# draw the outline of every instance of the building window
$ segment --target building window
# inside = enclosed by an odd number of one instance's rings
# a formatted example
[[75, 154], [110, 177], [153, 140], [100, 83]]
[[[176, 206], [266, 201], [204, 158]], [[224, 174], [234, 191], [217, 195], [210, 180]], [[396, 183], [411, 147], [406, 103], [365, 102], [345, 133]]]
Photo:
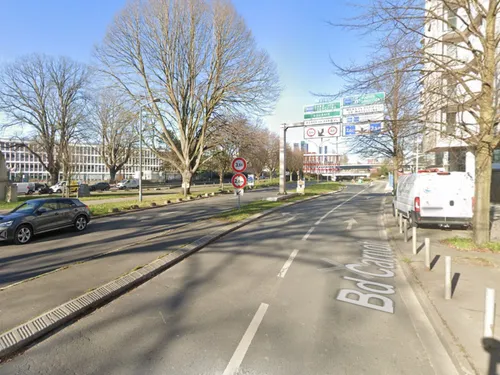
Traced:
[[494, 149], [493, 156], [493, 163], [500, 163], [500, 149], [496, 149], [495, 151]]
[[445, 31], [450, 30], [454, 29], [452, 28], [457, 28], [457, 24], [458, 18], [457, 16], [458, 8], [450, 8], [452, 9], [448, 9], [446, 13], [446, 18], [447, 22], [445, 25]]
[[457, 134], [456, 133], [456, 121], [457, 113], [455, 112], [449, 112], [447, 113], [446, 114], [446, 134], [453, 135]]
[[446, 51], [445, 55], [452, 59], [456, 60], [458, 57], [457, 47], [455, 44], [451, 43], [446, 43], [445, 45]]

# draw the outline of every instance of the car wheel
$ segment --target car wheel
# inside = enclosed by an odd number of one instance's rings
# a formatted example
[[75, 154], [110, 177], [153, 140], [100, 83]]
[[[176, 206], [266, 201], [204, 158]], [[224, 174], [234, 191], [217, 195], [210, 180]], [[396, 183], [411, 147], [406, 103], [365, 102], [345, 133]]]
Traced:
[[59, 189], [55, 192], [58, 193], [62, 193], [62, 191], [63, 190]]
[[79, 215], [75, 220], [74, 226], [76, 230], [80, 232], [81, 231], [85, 230], [87, 227], [88, 222], [87, 218], [83, 215]]
[[28, 243], [31, 239], [33, 234], [31, 227], [27, 225], [20, 225], [16, 230], [14, 234], [14, 243], [18, 245], [24, 244]]

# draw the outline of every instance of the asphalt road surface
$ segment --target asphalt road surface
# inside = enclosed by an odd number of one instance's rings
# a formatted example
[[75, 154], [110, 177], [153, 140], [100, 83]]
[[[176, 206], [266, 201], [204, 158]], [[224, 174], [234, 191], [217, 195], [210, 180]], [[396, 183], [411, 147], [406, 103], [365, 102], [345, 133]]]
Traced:
[[384, 196], [377, 187], [371, 188], [351, 186], [343, 192], [289, 207], [241, 229], [213, 244], [133, 291], [43, 341], [0, 367], [0, 374], [47, 374], [56, 375], [79, 374], [174, 374], [256, 374], [284, 375], [333, 374], [428, 374], [451, 375], [456, 372], [385, 241], [379, 221], [380, 207]]
[[[68, 265], [128, 244], [135, 243], [152, 235], [172, 229], [207, 218], [223, 211], [236, 207], [236, 198], [232, 193], [198, 201], [186, 202], [179, 204], [91, 221], [87, 230], [77, 234], [71, 229], [48, 233], [35, 237], [31, 243], [24, 245], [13, 245], [5, 243], [0, 243], [0, 288], [43, 274]], [[246, 192], [241, 199], [243, 203], [277, 195], [277, 187]], [[290, 189], [295, 185], [289, 184]]]

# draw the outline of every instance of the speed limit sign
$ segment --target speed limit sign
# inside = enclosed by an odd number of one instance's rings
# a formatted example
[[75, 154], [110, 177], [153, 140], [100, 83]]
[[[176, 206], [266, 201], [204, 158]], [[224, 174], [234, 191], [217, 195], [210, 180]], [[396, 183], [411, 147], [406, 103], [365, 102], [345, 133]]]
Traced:
[[247, 166], [247, 163], [245, 159], [241, 157], [236, 157], [238, 158], [233, 159], [232, 164], [232, 168], [234, 172], [240, 173], [246, 170]]

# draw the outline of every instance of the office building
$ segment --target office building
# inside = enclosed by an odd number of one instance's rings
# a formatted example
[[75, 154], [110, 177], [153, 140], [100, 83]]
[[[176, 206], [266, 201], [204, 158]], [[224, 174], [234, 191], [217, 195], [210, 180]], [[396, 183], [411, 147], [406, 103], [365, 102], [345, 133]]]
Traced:
[[[4, 156], [10, 179], [16, 181], [48, 181], [50, 177], [49, 173], [44, 169], [41, 162], [32, 154], [24, 148], [16, 149], [12, 147], [14, 143], [5, 139], [0, 141], [0, 149]], [[103, 162], [99, 152], [99, 146], [87, 144], [77, 144], [72, 147], [72, 175], [75, 180], [86, 181], [109, 180], [109, 171]], [[151, 150], [145, 148], [143, 151], [143, 173], [145, 177], [155, 172], [160, 172], [162, 164], [161, 160], [154, 155]], [[117, 178], [132, 178], [136, 176], [139, 170], [139, 163], [138, 150], [135, 150], [128, 163], [117, 173]], [[47, 158], [45, 153], [40, 153], [45, 163]], [[60, 177], [62, 179], [62, 170]]]
[[[435, 56], [434, 62], [427, 62], [423, 68], [424, 75], [422, 80], [421, 105], [423, 109], [422, 118], [425, 123], [427, 130], [422, 143], [426, 166], [441, 168], [448, 171], [465, 171], [475, 176], [475, 161], [474, 150], [469, 148], [463, 140], [469, 136], [463, 129], [473, 129], [477, 124], [474, 118], [466, 109], [468, 92], [478, 92], [481, 88], [481, 82], [477, 79], [473, 79], [473, 73], [469, 74], [465, 80], [466, 88], [458, 83], [456, 76], [460, 77], [467, 71], [473, 72], [476, 68], [475, 57], [470, 49], [460, 47], [463, 43], [463, 36], [468, 34], [462, 20], [468, 17], [464, 9], [459, 7], [452, 10], [447, 8], [441, 0], [427, 0], [425, 4], [427, 9], [441, 16], [442, 20], [434, 17], [428, 19], [425, 26], [425, 36], [422, 41], [422, 47], [427, 55]], [[495, 150], [493, 157], [494, 168], [499, 166], [500, 160], [500, 150]], [[469, 37], [470, 45], [481, 47], [474, 38]], [[436, 62], [444, 64], [446, 69], [439, 68]], [[454, 75], [455, 70], [460, 72]]]

